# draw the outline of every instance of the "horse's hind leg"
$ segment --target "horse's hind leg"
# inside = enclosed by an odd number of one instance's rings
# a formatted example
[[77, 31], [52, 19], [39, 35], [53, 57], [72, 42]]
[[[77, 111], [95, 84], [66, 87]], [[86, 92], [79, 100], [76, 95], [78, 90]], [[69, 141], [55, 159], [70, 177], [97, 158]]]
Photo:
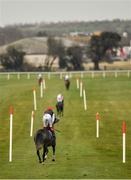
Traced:
[[43, 149], [43, 163], [46, 159], [46, 157], [48, 150], [47, 148], [44, 144]]
[[60, 113], [58, 109], [57, 111], [57, 115], [58, 117]]
[[55, 145], [52, 145], [53, 151], [53, 156], [52, 161], [55, 161]]
[[62, 117], [63, 115], [63, 109], [62, 111]]
[[45, 159], [47, 159], [48, 149], [47, 147], [47, 150], [45, 154]]
[[61, 109], [61, 116], [63, 116], [63, 106]]
[[42, 163], [40, 155], [39, 150], [37, 150], [37, 155], [39, 159], [39, 163]]

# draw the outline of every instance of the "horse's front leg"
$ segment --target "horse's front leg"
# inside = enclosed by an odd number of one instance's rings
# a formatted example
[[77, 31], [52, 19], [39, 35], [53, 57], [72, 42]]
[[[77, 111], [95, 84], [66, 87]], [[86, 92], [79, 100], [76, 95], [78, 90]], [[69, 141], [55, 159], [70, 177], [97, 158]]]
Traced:
[[46, 159], [46, 154], [48, 151], [46, 146], [44, 144], [43, 149], [43, 163]]
[[63, 106], [61, 109], [61, 116], [63, 116]]
[[53, 152], [53, 156], [52, 161], [55, 161], [55, 145], [52, 145]]
[[63, 115], [63, 109], [62, 111], [62, 117]]
[[40, 155], [39, 150], [37, 150], [37, 155], [39, 159], [39, 163], [42, 163]]

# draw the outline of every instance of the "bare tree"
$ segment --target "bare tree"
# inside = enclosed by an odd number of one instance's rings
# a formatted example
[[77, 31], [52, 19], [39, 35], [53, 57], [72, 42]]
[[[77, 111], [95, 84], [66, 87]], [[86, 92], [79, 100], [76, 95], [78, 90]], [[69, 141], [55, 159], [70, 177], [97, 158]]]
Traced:
[[[61, 40], [56, 40], [55, 38], [49, 37], [47, 41], [48, 51], [48, 57], [46, 58], [45, 65], [46, 70], [51, 70], [54, 63], [57, 57], [59, 58], [59, 66], [61, 67], [65, 66], [63, 65], [65, 53], [65, 49], [63, 44]], [[62, 61], [63, 59], [63, 62]]]
[[3, 67], [5, 67], [5, 69], [9, 69], [20, 70], [22, 69], [23, 62], [23, 58], [25, 54], [24, 52], [20, 51], [19, 51], [13, 47], [10, 47], [7, 49], [7, 53], [1, 55], [0, 57], [0, 61]]

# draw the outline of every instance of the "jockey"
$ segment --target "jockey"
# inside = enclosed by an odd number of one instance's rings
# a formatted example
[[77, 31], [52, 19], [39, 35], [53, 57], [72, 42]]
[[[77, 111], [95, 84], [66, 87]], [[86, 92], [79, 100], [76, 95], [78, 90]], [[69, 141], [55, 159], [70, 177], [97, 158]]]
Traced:
[[38, 79], [42, 78], [42, 75], [40, 73], [38, 76]]
[[43, 118], [43, 127], [45, 127], [49, 129], [52, 133], [52, 134], [55, 139], [54, 125], [56, 118], [58, 120], [55, 116], [54, 111], [53, 113], [53, 108], [52, 107], [48, 107], [44, 113]]
[[67, 74], [65, 77], [65, 81], [69, 80], [69, 76]]
[[38, 76], [38, 80], [39, 86], [43, 80], [42, 75], [43, 74], [39, 74]]
[[70, 86], [70, 82], [69, 77], [67, 74], [64, 79], [65, 86], [67, 90], [68, 90]]
[[57, 116], [59, 114], [63, 116], [64, 102], [64, 98], [62, 94], [58, 94], [57, 96], [57, 100], [56, 104]]
[[57, 97], [57, 103], [62, 102], [63, 104], [64, 98], [62, 94], [58, 94]]

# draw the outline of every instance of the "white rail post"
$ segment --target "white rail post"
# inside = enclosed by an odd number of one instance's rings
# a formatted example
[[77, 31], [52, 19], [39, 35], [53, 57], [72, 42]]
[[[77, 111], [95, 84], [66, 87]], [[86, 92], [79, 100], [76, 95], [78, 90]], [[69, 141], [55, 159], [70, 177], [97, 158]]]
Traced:
[[72, 78], [72, 73], [70, 71], [69, 77]]
[[123, 163], [127, 162], [126, 161], [126, 123], [127, 122], [123, 121], [122, 128], [122, 140], [123, 144], [122, 142], [123, 156]]
[[18, 72], [17, 77], [18, 81], [20, 78], [20, 74]]
[[9, 162], [12, 162], [12, 141], [13, 127], [13, 108], [14, 107], [10, 106], [10, 139], [9, 152]]
[[85, 88], [83, 91], [83, 95], [84, 105], [84, 109], [87, 110], [87, 106], [86, 95]]
[[48, 79], [52, 78], [51, 77], [50, 71], [48, 74]]
[[30, 79], [30, 73], [27, 74], [27, 79]]
[[83, 88], [83, 84], [81, 80], [80, 85], [80, 97], [82, 97]]
[[81, 72], [81, 78], [83, 78], [83, 72]]
[[119, 77], [118, 76], [117, 71], [115, 71], [115, 78]]
[[40, 86], [40, 97], [43, 98], [43, 81], [41, 81]]
[[36, 96], [36, 91], [37, 90], [33, 89], [33, 93], [34, 101], [34, 110], [38, 110], [37, 109]]
[[30, 134], [31, 138], [33, 134], [33, 130], [34, 118], [34, 111], [32, 111], [31, 116], [31, 123]]
[[100, 117], [98, 111], [96, 114], [96, 138], [99, 138], [99, 123]]
[[79, 79], [77, 77], [76, 81], [77, 89], [79, 89]]
[[43, 80], [43, 88], [45, 91], [46, 87], [46, 83], [44, 78]]
[[103, 73], [103, 78], [107, 77], [106, 76], [105, 70]]

